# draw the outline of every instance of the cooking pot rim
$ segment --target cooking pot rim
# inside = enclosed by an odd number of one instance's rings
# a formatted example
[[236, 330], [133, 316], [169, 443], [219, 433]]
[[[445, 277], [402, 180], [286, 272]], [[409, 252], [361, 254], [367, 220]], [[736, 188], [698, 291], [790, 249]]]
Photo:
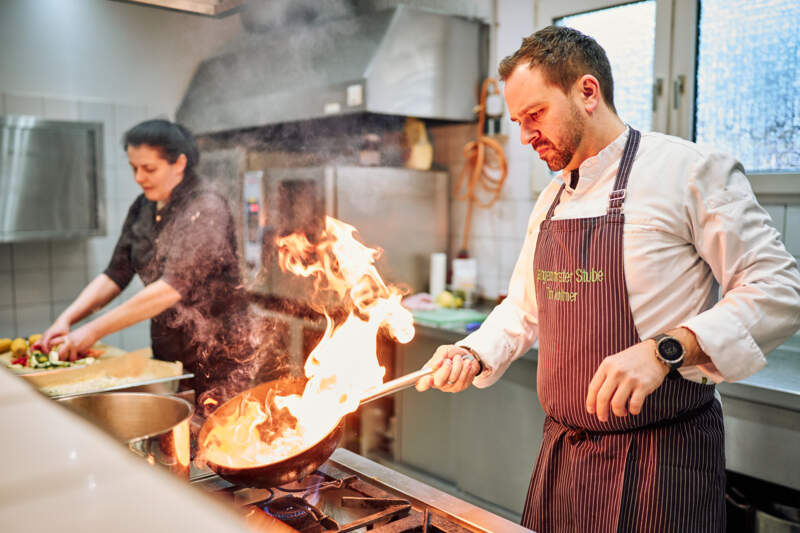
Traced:
[[55, 400], [65, 405], [62, 406], [79, 416], [82, 416], [75, 410], [70, 408], [68, 405], [72, 400], [88, 397], [114, 396], [117, 397], [125, 396], [132, 397], [146, 397], [163, 399], [184, 405], [188, 410], [187, 414], [166, 428], [120, 441], [129, 445], [138, 441], [160, 436], [171, 431], [176, 427], [188, 421], [193, 416], [195, 409], [193, 405], [185, 399], [174, 395], [145, 392], [126, 392], [109, 391], [105, 392], [91, 392]]

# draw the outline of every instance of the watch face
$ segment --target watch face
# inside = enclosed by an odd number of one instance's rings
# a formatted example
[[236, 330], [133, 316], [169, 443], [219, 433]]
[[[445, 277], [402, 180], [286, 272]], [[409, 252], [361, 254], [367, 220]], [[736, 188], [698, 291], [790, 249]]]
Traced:
[[665, 359], [669, 361], [677, 361], [683, 354], [683, 347], [675, 338], [666, 338], [661, 341], [658, 346], [659, 354]]

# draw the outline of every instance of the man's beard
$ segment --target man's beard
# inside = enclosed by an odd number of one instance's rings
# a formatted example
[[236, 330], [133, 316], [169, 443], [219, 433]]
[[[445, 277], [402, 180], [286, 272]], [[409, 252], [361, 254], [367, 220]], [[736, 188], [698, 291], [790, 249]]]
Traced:
[[573, 103], [571, 106], [571, 111], [570, 120], [566, 123], [565, 134], [563, 140], [563, 145], [562, 149], [547, 141], [534, 146], [534, 149], [543, 145], [549, 145], [550, 151], [553, 155], [548, 155], [548, 159], [542, 158], [546, 163], [551, 171], [559, 171], [565, 168], [572, 159], [577, 148], [581, 144], [585, 122], [585, 118], [581, 116], [577, 106]]

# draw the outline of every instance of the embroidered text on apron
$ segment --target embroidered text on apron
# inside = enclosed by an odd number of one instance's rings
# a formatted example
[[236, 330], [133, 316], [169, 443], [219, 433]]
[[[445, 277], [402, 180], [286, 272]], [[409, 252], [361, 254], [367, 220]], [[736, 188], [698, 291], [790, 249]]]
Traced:
[[724, 459], [722, 415], [712, 387], [671, 376], [645, 400], [641, 414], [619, 418], [610, 413], [608, 423], [585, 411], [585, 401], [590, 380], [604, 358], [640, 342], [629, 305], [623, 265], [623, 206], [629, 174], [639, 145], [640, 132], [630, 129], [605, 216], [559, 220], [551, 220], [564, 189], [563, 184], [541, 225], [534, 257], [534, 274], [539, 320], [538, 396], [546, 413], [543, 440], [525, 504], [522, 524], [541, 533], [638, 531], [713, 532], [725, 530], [724, 485]]

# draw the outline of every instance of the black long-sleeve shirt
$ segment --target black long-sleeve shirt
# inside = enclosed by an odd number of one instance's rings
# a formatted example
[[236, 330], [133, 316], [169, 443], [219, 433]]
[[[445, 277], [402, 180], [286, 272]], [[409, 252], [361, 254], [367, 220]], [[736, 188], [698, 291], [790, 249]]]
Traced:
[[226, 199], [202, 185], [197, 177], [187, 174], [172, 192], [166, 205], [161, 209], [141, 195], [131, 205], [119, 239], [105, 274], [123, 290], [137, 273], [146, 286], [161, 278], [181, 295], [180, 301], [151, 320], [151, 340], [154, 357], [165, 360], [181, 360], [188, 371], [195, 373], [194, 386], [199, 395], [222, 382], [231, 379], [238, 366], [237, 355], [251, 351], [246, 339], [248, 329], [245, 300], [239, 270], [234, 223]]

